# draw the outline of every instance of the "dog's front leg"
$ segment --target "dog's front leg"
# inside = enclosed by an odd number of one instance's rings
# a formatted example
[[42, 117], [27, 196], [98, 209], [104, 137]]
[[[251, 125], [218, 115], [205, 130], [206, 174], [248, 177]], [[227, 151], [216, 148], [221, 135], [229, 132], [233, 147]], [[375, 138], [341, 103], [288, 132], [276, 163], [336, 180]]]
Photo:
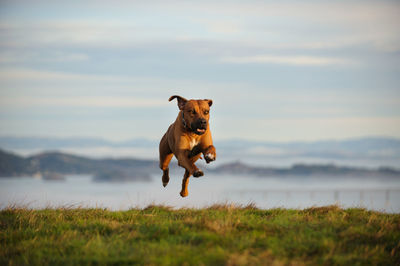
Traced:
[[184, 197], [188, 196], [188, 188], [189, 178], [192, 174], [194, 177], [198, 177], [204, 175], [204, 173], [196, 167], [196, 166], [193, 162], [189, 157], [190, 153], [190, 150], [181, 150], [177, 157], [179, 165], [185, 168], [185, 173], [182, 182], [182, 189], [180, 193], [181, 196]]
[[199, 169], [197, 167], [190, 158], [191, 151], [187, 149], [188, 150], [180, 150], [177, 157], [178, 161], [178, 165], [185, 168], [189, 173], [189, 176], [192, 175], [195, 177], [199, 177], [204, 175], [204, 173]]
[[212, 161], [216, 160], [216, 150], [214, 146], [212, 145], [208, 146], [205, 150], [203, 150], [204, 159], [206, 160], [206, 163], [210, 163]]

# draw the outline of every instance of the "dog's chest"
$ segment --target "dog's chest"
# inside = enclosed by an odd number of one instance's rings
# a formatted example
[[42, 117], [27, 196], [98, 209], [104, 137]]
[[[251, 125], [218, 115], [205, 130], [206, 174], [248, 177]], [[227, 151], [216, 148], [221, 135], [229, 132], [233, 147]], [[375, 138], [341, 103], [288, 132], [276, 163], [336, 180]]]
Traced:
[[199, 144], [199, 140], [197, 140], [193, 138], [191, 139], [189, 145], [190, 143], [190, 150], [194, 150], [192, 149]]

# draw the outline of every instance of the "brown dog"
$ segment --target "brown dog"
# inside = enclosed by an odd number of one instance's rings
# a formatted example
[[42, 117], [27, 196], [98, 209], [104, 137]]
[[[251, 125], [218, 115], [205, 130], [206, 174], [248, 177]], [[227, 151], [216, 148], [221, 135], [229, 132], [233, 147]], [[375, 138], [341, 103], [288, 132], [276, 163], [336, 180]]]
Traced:
[[162, 181], [165, 188], [169, 181], [169, 164], [173, 156], [177, 158], [179, 167], [180, 166], [186, 169], [182, 183], [182, 189], [180, 193], [181, 197], [185, 197], [189, 194], [187, 187], [190, 176], [199, 177], [205, 174], [195, 166], [195, 162], [203, 155], [207, 163], [216, 160], [216, 152], [212, 140], [211, 134], [208, 123], [209, 119], [209, 110], [212, 104], [212, 100], [187, 100], [182, 97], [174, 95], [169, 98], [169, 102], [177, 97], [178, 105], [180, 111], [175, 122], [171, 124], [167, 131], [162, 138], [159, 145], [160, 161], [160, 167], [163, 171]]

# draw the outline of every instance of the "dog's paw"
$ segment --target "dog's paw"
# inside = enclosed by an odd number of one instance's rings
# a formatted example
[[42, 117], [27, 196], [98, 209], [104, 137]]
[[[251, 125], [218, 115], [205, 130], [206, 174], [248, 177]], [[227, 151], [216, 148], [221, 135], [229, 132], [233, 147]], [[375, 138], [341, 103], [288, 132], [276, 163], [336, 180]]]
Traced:
[[188, 196], [188, 192], [186, 191], [181, 191], [180, 193], [181, 197], [185, 197]]
[[202, 176], [205, 174], [200, 170], [196, 170], [193, 174], [193, 176], [197, 178], [198, 177]]
[[204, 155], [204, 159], [206, 160], [206, 163], [210, 163], [211, 161], [215, 161], [216, 157], [213, 153], [208, 153]]
[[168, 184], [170, 179], [169, 176], [165, 175], [163, 175], [162, 178], [162, 183], [165, 188]]

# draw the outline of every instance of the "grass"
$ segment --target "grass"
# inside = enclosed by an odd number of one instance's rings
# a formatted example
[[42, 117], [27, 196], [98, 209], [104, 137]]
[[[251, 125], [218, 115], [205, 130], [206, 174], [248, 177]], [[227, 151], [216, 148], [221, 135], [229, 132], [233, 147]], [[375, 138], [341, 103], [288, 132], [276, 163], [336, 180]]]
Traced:
[[336, 206], [331, 206], [301, 210], [280, 209], [260, 210], [253, 206], [239, 207], [228, 205], [216, 205], [203, 209], [180, 209], [176, 210], [163, 206], [150, 206], [144, 209], [133, 209], [126, 211], [111, 211], [104, 209], [69, 208], [34, 210], [23, 208], [11, 208], [0, 211], [0, 265], [130, 265], [134, 264], [147, 265], [400, 265], [400, 215], [383, 213], [361, 209], [342, 209]]

